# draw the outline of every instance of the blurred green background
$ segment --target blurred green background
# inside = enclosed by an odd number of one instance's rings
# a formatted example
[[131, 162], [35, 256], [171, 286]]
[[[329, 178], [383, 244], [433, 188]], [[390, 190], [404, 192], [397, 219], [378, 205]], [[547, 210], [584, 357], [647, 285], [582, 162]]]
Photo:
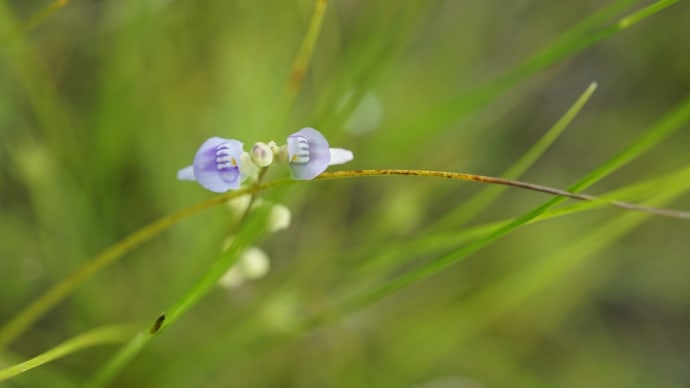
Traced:
[[[653, 2], [647, 1], [329, 1], [310, 68], [293, 104], [285, 105], [286, 82], [315, 7], [313, 1], [74, 0], [53, 12], [35, 17], [50, 1], [1, 1], [0, 7], [0, 325], [100, 251], [153, 220], [213, 196], [195, 184], [175, 180], [176, 170], [189, 164], [198, 146], [209, 136], [237, 138], [249, 146], [256, 141], [278, 140], [307, 125], [322, 131], [333, 145], [354, 150], [355, 161], [339, 168], [414, 168], [501, 175], [565, 113], [593, 80], [599, 88], [574, 122], [521, 179], [564, 189], [616, 154], [681, 103], [690, 90], [690, 3], [680, 2], [587, 48], [528, 71], [516, 71], [537, 52], [561, 41], [571, 49], [593, 41], [598, 31]], [[439, 273], [332, 321], [312, 322], [308, 318], [337, 308], [344, 298], [376, 287], [478, 237], [459, 240], [471, 227], [524, 214], [549, 198], [542, 194], [510, 189], [475, 217], [438, 220], [484, 189], [484, 185], [423, 178], [361, 178], [296, 185], [260, 193], [265, 199], [286, 204], [292, 211], [292, 226], [257, 243], [271, 256], [271, 271], [264, 277], [231, 291], [219, 287], [148, 346], [119, 376], [113, 386], [152, 387], [325, 387], [330, 386], [435, 387], [549, 386], [682, 387], [690, 385], [690, 223], [661, 217], [648, 217], [638, 226], [622, 209], [599, 209], [545, 221], [519, 229]], [[229, 209], [217, 207], [184, 221], [97, 274], [0, 354], [0, 367], [34, 356], [81, 332], [106, 324], [134, 322], [144, 327], [182, 295], [209, 269], [234, 225]], [[683, 122], [677, 133], [586, 192], [605, 193], [690, 166], [690, 124]], [[86, 349], [6, 382], [9, 387], [78, 386], [114, 353], [116, 346]], [[586, 30], [571, 30], [603, 10], [610, 13]], [[616, 219], [630, 229], [608, 239], [603, 237]], [[687, 193], [666, 206], [690, 210]], [[289, 176], [285, 169], [270, 170], [267, 180]]]

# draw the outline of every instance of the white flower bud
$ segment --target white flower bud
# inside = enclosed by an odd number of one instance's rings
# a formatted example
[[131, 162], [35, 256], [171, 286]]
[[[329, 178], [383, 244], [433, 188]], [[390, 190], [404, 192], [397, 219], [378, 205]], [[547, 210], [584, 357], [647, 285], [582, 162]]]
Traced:
[[267, 228], [269, 232], [275, 232], [286, 229], [289, 227], [291, 220], [291, 214], [290, 210], [286, 206], [281, 204], [277, 204], [271, 208], [270, 212], [268, 216]]
[[254, 144], [251, 150], [251, 158], [257, 166], [262, 167], [270, 166], [273, 162], [273, 152], [270, 146], [262, 142], [258, 142]]
[[270, 268], [270, 262], [267, 254], [262, 250], [256, 247], [250, 247], [241, 254], [234, 266], [229, 269], [218, 282], [219, 285], [228, 289], [233, 289], [237, 288], [249, 280], [257, 279], [266, 275]]
[[250, 247], [244, 252], [240, 258], [241, 269], [247, 279], [257, 279], [266, 275], [270, 268], [270, 262], [267, 254], [262, 250], [257, 247]]

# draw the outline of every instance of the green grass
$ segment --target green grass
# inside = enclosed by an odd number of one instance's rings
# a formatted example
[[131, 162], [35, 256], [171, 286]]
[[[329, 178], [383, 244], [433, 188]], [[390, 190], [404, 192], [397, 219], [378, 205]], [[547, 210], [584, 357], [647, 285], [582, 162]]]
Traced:
[[[248, 147], [256, 141], [281, 140], [305, 125], [320, 129], [333, 145], [354, 150], [355, 161], [335, 169], [420, 169], [500, 176], [652, 206], [690, 209], [688, 56], [678, 37], [688, 33], [686, 2], [620, 0], [598, 5], [533, 1], [519, 3], [410, 1], [394, 5], [385, 1], [162, 2], [152, 1], [36, 1], [0, 3], [0, 298], [0, 379], [9, 386], [419, 386], [436, 381], [473, 382], [488, 386], [688, 386], [688, 274], [689, 222], [602, 206], [602, 202], [573, 202], [515, 189], [410, 176], [319, 180], [295, 184], [281, 168], [271, 168], [260, 186], [216, 197], [193, 183], [176, 181], [175, 172], [190, 162], [199, 144], [211, 135], [238, 139]], [[253, 212], [239, 227], [224, 203], [245, 191], [265, 201], [284, 203], [293, 211], [290, 229], [266, 235], [264, 211]], [[229, 292], [215, 283], [251, 244], [261, 246], [272, 259], [268, 275]], [[229, 250], [222, 249], [227, 236], [236, 235]], [[355, 127], [368, 120], [374, 128]]]

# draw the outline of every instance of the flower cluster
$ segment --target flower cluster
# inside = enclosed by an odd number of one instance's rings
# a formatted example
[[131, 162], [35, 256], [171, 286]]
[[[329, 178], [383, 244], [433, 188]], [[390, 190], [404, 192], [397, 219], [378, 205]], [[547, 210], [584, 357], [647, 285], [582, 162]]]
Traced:
[[293, 178], [299, 180], [311, 180], [326, 170], [328, 166], [346, 163], [353, 159], [352, 151], [338, 148], [330, 148], [328, 142], [320, 132], [312, 128], [304, 128], [299, 131], [288, 136], [285, 144], [280, 146], [274, 141], [267, 143], [256, 143], [249, 152], [243, 151], [243, 143], [237, 140], [213, 137], [205, 141], [198, 150], [191, 165], [179, 170], [177, 176], [181, 180], [195, 180], [203, 187], [211, 191], [220, 193], [239, 188], [243, 181], [256, 177], [261, 168], [267, 167], [274, 163], [286, 165], [290, 168]]

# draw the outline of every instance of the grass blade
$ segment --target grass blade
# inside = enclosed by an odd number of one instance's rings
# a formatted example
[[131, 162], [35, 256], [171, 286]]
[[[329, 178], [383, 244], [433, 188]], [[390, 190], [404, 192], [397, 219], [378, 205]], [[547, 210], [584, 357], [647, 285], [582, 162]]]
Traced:
[[4, 381], [35, 368], [82, 350], [92, 347], [102, 345], [120, 343], [131, 337], [135, 329], [130, 325], [116, 325], [99, 328], [79, 335], [62, 343], [54, 348], [28, 360], [1, 370], [0, 371], [0, 382]]

